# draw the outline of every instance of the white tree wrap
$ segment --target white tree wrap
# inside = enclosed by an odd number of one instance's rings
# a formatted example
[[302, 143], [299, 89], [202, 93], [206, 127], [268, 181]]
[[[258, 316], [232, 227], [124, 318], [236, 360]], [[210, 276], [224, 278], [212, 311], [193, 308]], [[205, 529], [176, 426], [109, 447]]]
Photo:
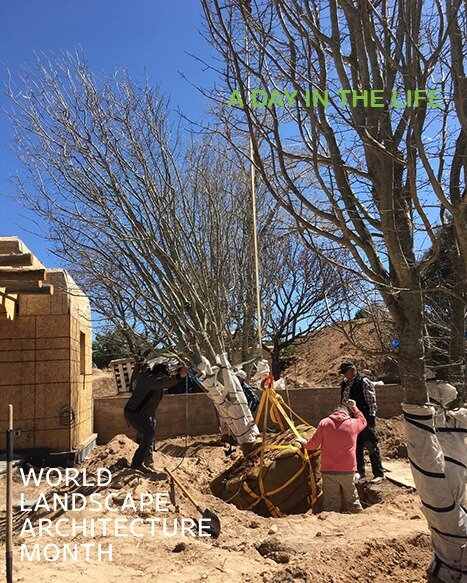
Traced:
[[432, 543], [435, 557], [427, 570], [446, 583], [459, 583], [467, 581], [467, 491], [467, 409], [463, 408], [455, 412], [445, 411], [442, 407], [422, 406], [403, 404], [409, 458], [416, 487], [422, 503], [422, 509], [431, 531]]
[[[202, 362], [196, 367], [205, 373], [205, 378], [200, 379], [207, 394], [213, 402], [221, 421], [221, 426], [225, 423], [230, 431], [237, 439], [239, 445], [250, 443], [254, 443], [259, 436], [259, 431], [255, 423], [247, 404], [246, 398], [238, 380], [232, 372], [226, 353], [217, 358], [221, 367], [217, 366], [212, 367], [208, 360], [203, 357]], [[223, 384], [218, 381], [217, 378], [220, 368], [222, 368]]]

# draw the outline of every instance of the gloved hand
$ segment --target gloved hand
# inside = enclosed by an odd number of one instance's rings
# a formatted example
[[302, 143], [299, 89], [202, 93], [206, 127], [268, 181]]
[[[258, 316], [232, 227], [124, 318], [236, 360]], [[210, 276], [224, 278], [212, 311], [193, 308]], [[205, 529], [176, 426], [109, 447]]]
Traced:
[[352, 399], [349, 399], [346, 404], [347, 408], [351, 411], [356, 405], [356, 401]]
[[375, 427], [375, 416], [373, 416], [369, 415], [367, 420], [368, 426], [368, 427], [373, 428]]
[[189, 367], [185, 365], [183, 365], [178, 369], [178, 373], [180, 377], [184, 378], [187, 376], [189, 371]]
[[299, 445], [303, 447], [305, 446], [308, 440], [302, 437], [299, 437], [294, 441], [298, 442]]

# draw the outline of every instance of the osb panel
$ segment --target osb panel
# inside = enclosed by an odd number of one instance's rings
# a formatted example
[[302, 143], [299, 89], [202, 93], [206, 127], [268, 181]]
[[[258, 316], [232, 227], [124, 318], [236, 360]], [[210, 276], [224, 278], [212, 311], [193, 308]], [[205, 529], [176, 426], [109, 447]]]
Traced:
[[69, 289], [65, 270], [61, 269], [47, 269], [47, 282], [54, 286], [54, 291], [53, 300], [50, 307], [50, 314], [60, 314], [67, 315], [70, 313], [69, 308]]
[[34, 447], [35, 408], [34, 407], [34, 385], [21, 386], [0, 387], [0, 428], [1, 444], [0, 449], [5, 448], [4, 436], [8, 426], [8, 404], [13, 404], [13, 425], [15, 429], [21, 430], [21, 436], [15, 439], [15, 447], [20, 448]]
[[70, 318], [66, 315], [45, 315], [41, 316], [36, 316], [36, 334], [37, 338], [66, 337], [70, 337]]
[[24, 362], [20, 365], [16, 363], [0, 362], [0, 386], [14, 386], [32, 384], [35, 382], [35, 362]]
[[35, 351], [36, 356], [38, 361], [61, 360], [65, 360], [69, 361], [70, 351], [67, 347], [61, 348], [52, 348], [48, 347], [44, 349], [39, 349]]
[[[16, 349], [8, 350], [0, 350], [0, 362], [19, 363], [34, 361], [36, 356], [36, 350], [14, 350]], [[16, 347], [16, 343], [10, 343], [10, 346]]]
[[70, 360], [70, 380], [73, 382], [77, 382], [79, 381], [80, 373], [80, 365], [79, 361], [74, 360]]
[[61, 295], [65, 298], [66, 304], [66, 312], [64, 307], [63, 313], [69, 313], [81, 322], [84, 320], [90, 323], [91, 319], [90, 303], [88, 298], [76, 284], [71, 277], [66, 271], [57, 269], [47, 270], [47, 280], [60, 290]]
[[73, 447], [76, 447], [90, 436], [92, 432], [93, 424], [92, 379], [90, 376], [81, 376], [80, 380], [71, 384], [71, 405], [75, 413], [76, 423], [72, 429], [72, 441]]
[[35, 435], [35, 447], [43, 447], [50, 448], [52, 452], [71, 451], [71, 447], [70, 432], [69, 428], [57, 428], [52, 430], [36, 430]]
[[36, 335], [36, 318], [33, 316], [19, 316], [12, 321], [8, 320], [0, 319], [0, 338], [4, 341], [9, 340], [26, 338], [33, 339]]
[[20, 294], [19, 299], [19, 316], [36, 315], [43, 315], [50, 314], [52, 309], [52, 302], [55, 295], [32, 295]]
[[70, 364], [68, 360], [50, 360], [48, 361], [38, 361], [36, 364], [36, 382], [40, 384], [68, 382], [70, 381]]
[[73, 426], [71, 434], [71, 438], [72, 448], [76, 448], [82, 443], [89, 438], [92, 433], [93, 421], [92, 410], [84, 411], [81, 418], [80, 416], [80, 422]]
[[34, 394], [36, 385], [32, 384], [21, 386], [17, 384], [8, 387], [4, 386], [0, 387], [0, 423], [2, 424], [2, 428], [6, 430], [8, 414], [8, 404], [12, 404], [14, 419], [19, 420], [31, 420], [35, 417]]
[[[14, 449], [27, 449], [41, 446], [36, 445], [34, 426], [34, 420], [16, 420], [14, 416], [13, 424], [15, 429], [20, 429], [22, 435], [14, 438]], [[6, 450], [6, 430], [7, 426], [0, 423], [0, 450]]]
[[[36, 347], [36, 342], [35, 338], [17, 338], [13, 340], [8, 338], [0, 337], [0, 352], [12, 350], [34, 350]], [[1, 329], [0, 334], [1, 336]]]
[[60, 413], [63, 408], [70, 406], [70, 395], [68, 383], [57, 383], [49, 385], [45, 384], [36, 386], [35, 397], [35, 406], [36, 426], [40, 429], [54, 429], [63, 427], [60, 420]]
[[53, 338], [37, 338], [35, 343], [38, 350], [45, 349], [65, 349], [70, 350], [70, 336]]

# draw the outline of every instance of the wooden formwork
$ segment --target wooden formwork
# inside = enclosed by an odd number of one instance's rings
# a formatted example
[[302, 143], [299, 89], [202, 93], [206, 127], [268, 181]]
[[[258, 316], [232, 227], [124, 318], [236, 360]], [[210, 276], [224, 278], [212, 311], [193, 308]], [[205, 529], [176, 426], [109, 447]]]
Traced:
[[125, 359], [118, 359], [114, 360], [109, 363], [109, 368], [113, 371], [115, 384], [117, 389], [117, 393], [126, 393], [131, 391], [130, 384], [131, 375], [135, 364], [134, 358], [127, 358]]

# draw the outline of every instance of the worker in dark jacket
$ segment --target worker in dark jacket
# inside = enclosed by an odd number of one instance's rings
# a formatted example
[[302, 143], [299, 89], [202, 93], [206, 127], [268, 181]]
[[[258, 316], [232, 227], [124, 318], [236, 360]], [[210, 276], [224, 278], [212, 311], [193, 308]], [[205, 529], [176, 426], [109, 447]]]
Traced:
[[141, 436], [141, 442], [134, 455], [131, 464], [131, 468], [142, 470], [146, 469], [143, 464], [151, 449], [155, 434], [155, 423], [152, 419], [159, 404], [163, 397], [164, 391], [175, 385], [187, 375], [189, 368], [185, 366], [180, 367], [176, 375], [171, 376], [167, 365], [159, 363], [147, 370], [139, 369], [133, 377], [133, 392], [126, 404], [124, 410], [124, 416], [126, 420]]
[[344, 378], [341, 384], [341, 404], [346, 406], [349, 399], [354, 400], [358, 409], [362, 412], [367, 422], [367, 426], [358, 434], [356, 451], [357, 471], [358, 474], [357, 479], [361, 479], [365, 477], [365, 470], [364, 449], [367, 448], [374, 477], [372, 481], [377, 482], [384, 478], [384, 471], [382, 465], [380, 452], [378, 444], [378, 436], [376, 430], [376, 414], [377, 408], [375, 390], [374, 384], [366, 377], [359, 375], [354, 362], [350, 360], [346, 360], [340, 366], [340, 372]]
[[247, 376], [244, 370], [240, 369], [235, 372], [236, 376], [239, 380], [247, 401], [247, 404], [253, 416], [254, 416], [259, 406], [260, 400], [256, 393], [253, 389], [246, 381]]

